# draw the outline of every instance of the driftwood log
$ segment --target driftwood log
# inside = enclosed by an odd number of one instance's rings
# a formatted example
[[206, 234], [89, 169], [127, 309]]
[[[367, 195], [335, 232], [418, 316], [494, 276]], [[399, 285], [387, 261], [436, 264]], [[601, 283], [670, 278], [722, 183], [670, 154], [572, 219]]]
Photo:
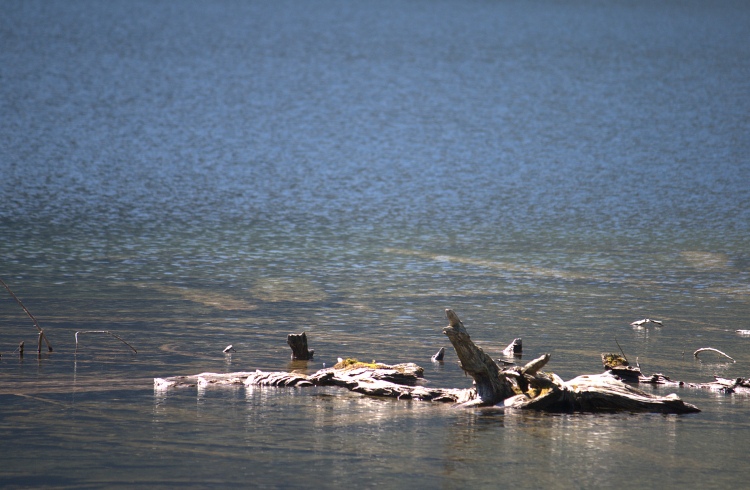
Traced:
[[699, 412], [698, 408], [681, 400], [674, 393], [664, 397], [651, 395], [623, 382], [610, 372], [597, 375], [581, 376], [566, 382], [553, 373], [547, 373], [542, 370], [550, 360], [550, 355], [546, 354], [522, 366], [514, 366], [503, 369], [495, 361], [473, 342], [457, 314], [451, 310], [445, 310], [449, 325], [442, 330], [451, 342], [459, 358], [461, 368], [474, 380], [473, 388], [464, 389], [425, 388], [422, 368], [412, 363], [392, 365], [360, 362], [354, 359], [342, 360], [332, 368], [320, 370], [311, 375], [283, 372], [205, 373], [198, 375], [155, 379], [155, 389], [160, 391], [183, 386], [205, 386], [227, 384], [242, 384], [249, 386], [340, 386], [359, 393], [373, 396], [448, 402], [463, 406], [490, 406], [497, 405], [513, 408], [561, 412], [580, 411], [584, 412], [625, 410], [667, 413], [682, 413]]
[[473, 395], [473, 391], [468, 389], [451, 389], [429, 388], [420, 384], [423, 380], [423, 369], [412, 363], [390, 365], [379, 363], [363, 363], [353, 359], [344, 359], [332, 368], [322, 369], [311, 375], [289, 372], [266, 372], [258, 370], [254, 372], [216, 373], [206, 373], [190, 376], [179, 376], [167, 378], [156, 378], [154, 385], [156, 391], [163, 391], [174, 388], [191, 387], [203, 388], [208, 386], [227, 385], [266, 386], [337, 386], [370, 396], [387, 397], [428, 401], [458, 403], [468, 401]]
[[461, 362], [461, 368], [474, 379], [477, 396], [475, 403], [482, 405], [493, 405], [501, 403], [508, 407], [559, 412], [582, 411], [610, 411], [619, 410], [670, 413], [687, 413], [700, 411], [696, 406], [684, 402], [673, 394], [663, 397], [648, 394], [621, 381], [608, 373], [580, 376], [566, 383], [555, 374], [541, 371], [550, 359], [549, 353], [532, 361], [521, 368], [515, 366], [501, 371], [495, 362], [473, 343], [456, 313], [449, 309], [445, 311], [450, 323], [443, 331], [454, 346]]

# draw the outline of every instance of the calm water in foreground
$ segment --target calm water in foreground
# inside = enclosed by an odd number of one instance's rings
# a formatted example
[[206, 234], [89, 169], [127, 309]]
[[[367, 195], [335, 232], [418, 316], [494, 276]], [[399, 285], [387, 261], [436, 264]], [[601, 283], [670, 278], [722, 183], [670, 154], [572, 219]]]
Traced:
[[[34, 325], [7, 293], [0, 297], [0, 487], [116, 487], [453, 488], [728, 488], [744, 486], [750, 442], [750, 397], [677, 389], [678, 395], [704, 410], [688, 417], [641, 414], [550, 414], [458, 409], [426, 403], [373, 399], [334, 389], [226, 388], [153, 392], [153, 378], [213, 371], [319, 369], [341, 357], [420, 363], [432, 386], [469, 387], [450, 348], [442, 365], [429, 360], [446, 342], [444, 308], [456, 309], [475, 341], [494, 357], [517, 336], [524, 340], [524, 361], [550, 351], [549, 369], [566, 378], [601, 371], [599, 354], [621, 349], [645, 370], [692, 382], [750, 375], [750, 339], [735, 332], [750, 327], [750, 4], [743, 2], [450, 1], [186, 2], [0, 1], [0, 274], [44, 327], [55, 350], [36, 357]], [[292, 365], [285, 335], [307, 331], [315, 360]], [[691, 355], [700, 346], [721, 349], [738, 362]], [[136, 354], [107, 334], [81, 334], [76, 352], [75, 331], [108, 330], [133, 344]], [[628, 324], [644, 316], [664, 320], [664, 328], [635, 329]], [[12, 351], [25, 340], [25, 358]]]

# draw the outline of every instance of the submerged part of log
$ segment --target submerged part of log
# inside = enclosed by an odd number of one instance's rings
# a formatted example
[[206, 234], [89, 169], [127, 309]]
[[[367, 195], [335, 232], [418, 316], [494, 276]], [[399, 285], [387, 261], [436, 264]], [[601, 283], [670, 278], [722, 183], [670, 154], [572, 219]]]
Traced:
[[259, 370], [246, 377], [243, 383], [247, 386], [255, 385], [258, 386], [313, 386], [313, 383], [308, 376], [296, 373], [280, 372], [264, 372]]
[[474, 379], [475, 387], [480, 405], [494, 405], [514, 395], [513, 384], [504, 376], [500, 375], [500, 370], [496, 362], [480, 348], [475, 345], [457, 314], [453, 310], [445, 309], [449, 324], [442, 331], [448, 337], [458, 356], [461, 368]]
[[645, 318], [640, 320], [632, 322], [630, 325], [636, 327], [642, 327], [647, 324], [652, 323], [659, 326], [659, 327], [663, 327], [663, 322], [658, 320], [654, 320], [649, 318]]
[[522, 338], [516, 338], [502, 352], [506, 357], [519, 356], [522, 354]]
[[475, 396], [475, 391], [466, 389], [450, 389], [430, 388], [422, 386], [404, 386], [382, 381], [377, 381], [363, 380], [350, 388], [352, 391], [370, 396], [387, 397], [401, 399], [439, 402], [458, 403], [460, 404], [470, 402]]
[[723, 393], [750, 394], [750, 380], [748, 380], [743, 378], [727, 379], [716, 376], [713, 382], [696, 385], [695, 386], [700, 388], [707, 389]]
[[308, 344], [306, 334], [307, 333], [303, 332], [300, 334], [289, 334], [286, 341], [292, 350], [291, 358], [294, 360], [309, 360], [313, 358], [314, 350], [308, 350]]
[[243, 384], [249, 375], [255, 374], [251, 372], [235, 372], [231, 373], [202, 373], [197, 375], [185, 376], [179, 376], [164, 378], [154, 378], [154, 389], [157, 391], [167, 390], [171, 388], [194, 387], [198, 386]]
[[349, 365], [339, 368], [330, 368], [321, 370], [309, 376], [299, 373], [254, 371], [256, 372], [220, 373], [204, 373], [193, 376], [180, 376], [168, 378], [156, 378], [154, 383], [155, 391], [164, 391], [174, 388], [194, 387], [203, 388], [210, 386], [230, 385], [292, 387], [321, 386], [339, 386], [364, 395], [402, 399], [455, 403], [467, 403], [476, 397], [474, 389], [449, 389], [433, 388], [417, 385], [417, 381], [422, 378], [423, 369], [415, 364], [411, 363], [392, 365], [376, 364], [380, 367], [369, 367], [364, 363], [357, 363], [361, 365], [353, 367]]
[[345, 359], [332, 368], [320, 370], [310, 377], [313, 383], [320, 386], [332, 385], [345, 387], [352, 391], [370, 396], [410, 399], [439, 402], [462, 403], [468, 402], [476, 397], [474, 389], [452, 389], [430, 388], [417, 384], [423, 381], [423, 368], [413, 363], [390, 365], [379, 363], [364, 363], [351, 359]]

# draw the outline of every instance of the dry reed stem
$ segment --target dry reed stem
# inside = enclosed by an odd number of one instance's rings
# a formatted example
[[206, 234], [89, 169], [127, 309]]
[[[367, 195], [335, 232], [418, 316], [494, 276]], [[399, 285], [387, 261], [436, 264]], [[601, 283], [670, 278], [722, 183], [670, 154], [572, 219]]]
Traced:
[[30, 318], [38, 330], [40, 335], [38, 348], [41, 353], [41, 344], [42, 338], [47, 345], [49, 351], [52, 353], [53, 349], [45, 334], [43, 330], [36, 319], [31, 313], [23, 304], [20, 299], [16, 296], [6, 283], [0, 278], [0, 283], [9, 293]]

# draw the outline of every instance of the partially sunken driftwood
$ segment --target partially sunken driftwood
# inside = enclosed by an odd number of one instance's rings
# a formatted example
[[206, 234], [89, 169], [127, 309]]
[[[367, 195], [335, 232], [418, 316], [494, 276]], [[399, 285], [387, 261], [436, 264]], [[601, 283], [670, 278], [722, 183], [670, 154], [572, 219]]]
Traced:
[[[660, 373], [655, 373], [648, 376], [643, 374], [639, 366], [630, 366], [628, 362], [624, 357], [617, 354], [602, 353], [602, 359], [605, 370], [622, 381], [629, 383], [647, 384], [671, 387], [681, 387], [695, 389], [705, 389], [721, 393], [732, 393], [750, 395], [750, 380], [744, 378], [726, 379], [715, 376], [715, 380], [707, 383], [690, 383], [679, 381], [675, 381]], [[711, 348], [705, 348], [698, 351], [716, 350]], [[734, 362], [733, 358], [725, 355]]]
[[258, 370], [254, 372], [220, 373], [204, 373], [192, 376], [179, 376], [167, 378], [156, 378], [154, 385], [156, 391], [185, 387], [204, 387], [216, 385], [274, 386], [300, 387], [311, 386], [336, 386], [343, 387], [355, 392], [373, 396], [457, 403], [468, 400], [472, 390], [428, 388], [419, 384], [423, 378], [423, 369], [415, 364], [411, 363], [388, 365], [380, 363], [365, 363], [352, 359], [345, 359], [338, 363], [334, 367], [320, 370], [312, 375], [307, 375], [291, 372], [266, 372]]
[[546, 373], [541, 370], [551, 360], [548, 353], [522, 366], [501, 369], [495, 361], [473, 342], [457, 314], [451, 310], [445, 310], [450, 324], [443, 330], [458, 354], [461, 368], [474, 379], [474, 387], [467, 389], [450, 389], [428, 388], [423, 385], [423, 369], [412, 363], [392, 365], [376, 363], [363, 363], [353, 359], [342, 360], [332, 368], [324, 369], [310, 375], [282, 372], [230, 373], [226, 374], [206, 373], [198, 375], [155, 379], [155, 389], [160, 391], [183, 386], [203, 386], [229, 384], [243, 384], [247, 386], [340, 386], [365, 395], [409, 399], [449, 402], [463, 407], [500, 405], [505, 407], [560, 412], [581, 411], [585, 412], [622, 410], [667, 413], [684, 413], [699, 412], [698, 408], [681, 400], [674, 394], [663, 397], [651, 395], [626, 384], [608, 373], [578, 377], [566, 383], [554, 373]]

